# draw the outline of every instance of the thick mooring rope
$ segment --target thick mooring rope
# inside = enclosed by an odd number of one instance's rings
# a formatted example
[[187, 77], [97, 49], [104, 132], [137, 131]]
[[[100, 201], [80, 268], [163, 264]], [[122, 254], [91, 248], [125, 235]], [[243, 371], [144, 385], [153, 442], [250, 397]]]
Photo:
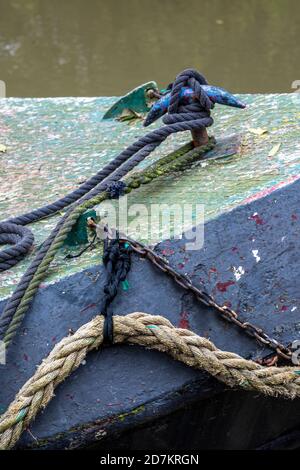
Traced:
[[[125, 316], [113, 316], [114, 338], [114, 343], [125, 343], [137, 345], [167, 353], [176, 360], [190, 366], [207, 372], [230, 387], [237, 387], [247, 390], [259, 392], [265, 395], [280, 396], [291, 398], [300, 397], [300, 372], [299, 367], [264, 367], [252, 361], [245, 359], [234, 353], [219, 350], [211, 341], [188, 330], [174, 327], [165, 317], [136, 312]], [[9, 407], [0, 419], [0, 449], [10, 449], [16, 444], [20, 436], [41, 409], [45, 408], [53, 396], [55, 388], [75, 370], [79, 367], [89, 351], [99, 348], [103, 342], [103, 331], [104, 317], [100, 315], [81, 327], [71, 336], [66, 337], [56, 345], [46, 359], [40, 364], [32, 378], [28, 380], [18, 393]]]
[[[5, 221], [18, 226], [27, 224], [55, 213], [71, 203], [70, 207], [58, 223], [37, 253], [31, 264], [22, 277], [16, 289], [6, 305], [0, 320], [0, 339], [4, 339], [5, 345], [9, 345], [22, 321], [31, 301], [51, 262], [81, 213], [105, 199], [103, 195], [109, 183], [118, 181], [143, 160], [170, 135], [174, 133], [211, 126], [213, 122], [209, 112], [213, 106], [200, 84], [207, 84], [206, 79], [195, 70], [188, 69], [178, 75], [173, 85], [172, 92], [168, 114], [162, 119], [166, 125], [149, 133], [141, 138], [125, 150], [103, 169], [77, 190], [60, 200], [54, 203], [21, 216]], [[19, 247], [13, 246], [0, 252], [0, 270], [7, 269], [8, 261], [11, 265], [16, 264], [25, 253], [18, 250], [23, 243], [23, 239], [19, 238]], [[179, 104], [181, 86], [188, 86], [193, 89], [199, 101], [185, 106]], [[7, 233], [3, 222], [0, 226], [0, 233]]]

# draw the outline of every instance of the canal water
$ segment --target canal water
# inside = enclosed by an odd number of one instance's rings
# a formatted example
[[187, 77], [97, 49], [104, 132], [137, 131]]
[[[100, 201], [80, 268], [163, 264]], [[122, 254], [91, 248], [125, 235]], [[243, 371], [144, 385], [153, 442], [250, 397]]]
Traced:
[[298, 0], [188, 0], [52, 0], [0, 0], [0, 79], [6, 83], [7, 95], [21, 97], [76, 96], [114, 96], [123, 94], [138, 84], [155, 79], [162, 87], [174, 79], [175, 75], [184, 68], [192, 66], [205, 74], [210, 82], [238, 93], [290, 92], [295, 81], [299, 80], [299, 35], [300, 13]]

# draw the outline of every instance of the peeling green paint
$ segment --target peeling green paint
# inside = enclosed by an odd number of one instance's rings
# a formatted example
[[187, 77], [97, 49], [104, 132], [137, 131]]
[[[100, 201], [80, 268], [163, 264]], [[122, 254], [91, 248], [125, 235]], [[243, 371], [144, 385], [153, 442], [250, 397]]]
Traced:
[[150, 105], [149, 100], [147, 97], [147, 91], [151, 89], [157, 91], [158, 91], [157, 83], [152, 81], [141, 85], [132, 90], [127, 94], [119, 99], [108, 109], [102, 119], [108, 119], [115, 118], [121, 115], [123, 111], [127, 109], [132, 110], [138, 113], [145, 113], [150, 109]]
[[[140, 121], [130, 126], [111, 120], [102, 121], [103, 114], [115, 100], [114, 98], [59, 98], [55, 99], [5, 99], [1, 100], [0, 123], [1, 142], [8, 150], [0, 155], [0, 176], [2, 188], [0, 199], [0, 209], [1, 219], [16, 215], [55, 200], [78, 187], [80, 183], [95, 173], [123, 149], [147, 132]], [[205, 205], [205, 218], [209, 219], [241, 203], [244, 199], [289, 177], [300, 174], [299, 121], [299, 93], [276, 95], [245, 95], [241, 97], [248, 105], [247, 110], [239, 111], [217, 105], [213, 113], [215, 123], [211, 130], [217, 140], [222, 136], [238, 133], [243, 135], [244, 144], [238, 154], [225, 160], [219, 160], [200, 163], [182, 172], [164, 176], [157, 166], [156, 173], [161, 177], [141, 187], [134, 179], [137, 189], [128, 196], [128, 204], [144, 204], [148, 209], [151, 204], [182, 202], [193, 204], [200, 203]], [[97, 249], [89, 250], [79, 258], [65, 261], [66, 248], [58, 254], [50, 268], [47, 282], [53, 282], [64, 276], [72, 274], [97, 263], [101, 262], [101, 251]], [[10, 294], [33, 257], [34, 252], [12, 269], [0, 274], [0, 299]], [[142, 168], [181, 146], [190, 138], [189, 133], [179, 133], [166, 141], [141, 164]], [[30, 225], [35, 235], [35, 249], [42, 243], [61, 215]], [[261, 136], [250, 133], [249, 128], [266, 128], [268, 132]], [[281, 147], [276, 155], [269, 159], [268, 155], [273, 146], [280, 143]], [[152, 128], [161, 126], [159, 121]], [[164, 237], [164, 231], [157, 236]]]
[[88, 243], [89, 234], [88, 231], [88, 219], [91, 218], [96, 219], [96, 210], [88, 210], [79, 217], [76, 223], [72, 229], [69, 233], [63, 245], [72, 247]]
[[124, 421], [127, 417], [136, 415], [144, 411], [145, 410], [145, 406], [143, 405], [140, 406], [134, 409], [129, 412], [122, 414], [118, 415], [118, 419], [121, 421]]

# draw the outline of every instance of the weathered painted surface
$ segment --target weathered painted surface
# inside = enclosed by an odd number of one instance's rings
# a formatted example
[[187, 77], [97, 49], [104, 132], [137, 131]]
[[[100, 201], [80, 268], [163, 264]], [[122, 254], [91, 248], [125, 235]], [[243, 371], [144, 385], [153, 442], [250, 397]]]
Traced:
[[[181, 202], [205, 204], [205, 241], [202, 250], [187, 252], [183, 248], [184, 240], [163, 242], [156, 248], [180, 271], [187, 273], [195, 283], [214, 295], [218, 301], [232, 306], [244, 318], [264, 328], [272, 336], [286, 344], [299, 337], [300, 327], [299, 319], [300, 301], [297, 279], [300, 273], [300, 227], [299, 194], [300, 187], [299, 96], [293, 95], [243, 96], [249, 107], [243, 112], [220, 108], [215, 111], [216, 122], [213, 131], [217, 138], [232, 134], [243, 134], [243, 145], [236, 156], [202, 162], [184, 173], [164, 177], [130, 194], [128, 202], [140, 203]], [[20, 441], [21, 446], [36, 445], [32, 433], [46, 446], [78, 447], [83, 444], [91, 444], [135, 425], [150, 423], [180, 408], [185, 401], [200, 410], [192, 428], [196, 431], [201, 425], [200, 413], [212, 409], [208, 417], [219, 416], [209, 431], [216, 435], [215, 446], [221, 441], [217, 433], [226, 427], [232, 410], [232, 423], [238, 430], [226, 439], [226, 447], [238, 446], [242, 448], [261, 444], [298, 425], [298, 401], [291, 402], [257, 398], [243, 393], [219, 396], [220, 406], [215, 408], [213, 396], [224, 389], [219, 383], [201, 372], [190, 369], [161, 354], [136, 347], [118, 346], [91, 354], [79, 370], [58, 388], [56, 397]], [[140, 123], [130, 126], [111, 121], [101, 122], [101, 118], [113, 99], [4, 100], [0, 115], [1, 143], [7, 146], [7, 153], [0, 153], [1, 195], [0, 206], [2, 218], [42, 205], [73, 189], [144, 132]], [[96, 249], [66, 263], [63, 250], [56, 258], [47, 280], [60, 282], [42, 285], [22, 326], [21, 333], [9, 352], [7, 366], [1, 366], [0, 408], [2, 412], [20, 387], [35, 371], [36, 366], [61, 338], [93, 317], [98, 311], [104, 279], [100, 250]], [[211, 310], [197, 304], [194, 299], [148, 263], [135, 257], [129, 277], [130, 290], [121, 292], [113, 304], [115, 314], [126, 314], [138, 310], [166, 316], [175, 324], [209, 337], [221, 348], [236, 351], [246, 357], [260, 357], [270, 352], [222, 320]], [[13, 269], [0, 276], [0, 295], [3, 299], [10, 293], [32, 257], [28, 258]], [[255, 421], [256, 438], [248, 438], [234, 404], [236, 395]], [[186, 134], [173, 137], [149, 158], [150, 162], [186, 141]], [[33, 225], [37, 247], [56, 221], [57, 217]], [[254, 411], [270, 416], [273, 408], [272, 427], [266, 422], [264, 441], [261, 430], [263, 422], [254, 416]], [[268, 157], [272, 148], [280, 142], [281, 148], [272, 156]], [[257, 135], [251, 129], [260, 127], [268, 132]], [[152, 439], [164, 439], [157, 427]], [[205, 445], [204, 440], [199, 433], [199, 445]], [[191, 419], [187, 414], [178, 419]]]
[[158, 92], [158, 88], [156, 83], [152, 81], [145, 84], [141, 85], [130, 92], [116, 101], [106, 112], [103, 117], [103, 119], [107, 119], [116, 118], [121, 116], [122, 112], [129, 109], [134, 111], [138, 113], [146, 113], [150, 108], [150, 101], [147, 96], [147, 91], [154, 90]]
[[[220, 302], [226, 302], [238, 311], [242, 317], [265, 328], [269, 334], [286, 343], [299, 338], [299, 320], [300, 298], [297, 280], [300, 274], [300, 219], [299, 204], [300, 180], [264, 197], [234, 209], [205, 224], [205, 245], [200, 251], [188, 252], [183, 251], [183, 241], [164, 241], [157, 248], [177, 269], [187, 273], [196, 285], [203, 286]], [[114, 346], [89, 355], [87, 360], [57, 391], [54, 399], [31, 427], [31, 433], [42, 441], [43, 445], [71, 447], [98, 442], [101, 438], [140, 423], [145, 427], [154, 420], [182, 407], [184, 398], [188, 403], [198, 401], [198, 416], [207, 409], [199, 401], [222, 391], [223, 387], [218, 382], [199, 371], [188, 368], [157, 352], [147, 351], [139, 347]], [[9, 353], [7, 367], [1, 366], [2, 384], [0, 391], [0, 404], [5, 408], [24, 381], [31, 376], [40, 361], [71, 328], [75, 329], [93, 317], [98, 311], [104, 279], [103, 268], [99, 265], [64, 279], [39, 291], [23, 324], [20, 337], [16, 339]], [[260, 345], [217, 317], [217, 313], [196, 303], [193, 298], [146, 261], [135, 258], [129, 278], [130, 290], [121, 292], [112, 305], [115, 314], [125, 314], [135, 311], [143, 311], [166, 316], [176, 325], [193, 330], [212, 339], [218, 347], [238, 352], [245, 357], [255, 358], [268, 353]], [[210, 416], [218, 415], [215, 427], [209, 423], [210, 433], [215, 433], [215, 446], [220, 446], [222, 430], [236, 427], [234, 432], [226, 437], [226, 446], [246, 448], [250, 445], [260, 445], [285, 431], [299, 425], [299, 401], [264, 399], [240, 392], [219, 398], [220, 407], [212, 408]], [[244, 417], [253, 422], [253, 430], [258, 433], [251, 436], [241, 423], [241, 417], [235, 405], [243, 403]], [[25, 433], [21, 440], [21, 445], [36, 445], [30, 433]], [[272, 418], [272, 427], [268, 420], [263, 421], [258, 417], [261, 413]], [[199, 433], [199, 445], [204, 442], [204, 434]], [[210, 397], [210, 407], [217, 403]], [[199, 431], [204, 421], [198, 420]], [[265, 422], [265, 435], [261, 430]], [[196, 420], [191, 428], [196, 430]], [[224, 414], [219, 415], [223, 405]]]
[[[0, 153], [0, 176], [1, 182], [0, 209], [1, 219], [23, 212], [54, 200], [72, 190], [138, 137], [146, 132], [141, 123], [130, 126], [113, 121], [102, 121], [103, 115], [113, 102], [114, 98], [60, 98], [31, 100], [11, 99], [1, 100], [0, 121], [0, 144], [6, 145], [7, 153]], [[236, 110], [217, 106], [213, 112], [215, 123], [211, 130], [217, 139], [236, 133], [242, 135], [244, 144], [238, 154], [226, 160], [204, 162], [183, 173], [164, 177], [135, 191], [129, 197], [129, 203], [143, 203], [148, 208], [151, 203], [170, 203], [179, 201], [192, 204], [201, 203], [205, 205], [205, 218], [208, 220], [237, 205], [242, 201], [287, 179], [296, 177], [300, 172], [299, 121], [299, 93], [282, 95], [244, 95], [240, 97], [248, 106], [246, 110]], [[75, 260], [65, 262], [63, 253], [56, 257], [46, 281], [51, 281], [80, 270], [98, 262], [100, 258], [98, 252], [92, 251]], [[31, 255], [9, 272], [0, 275], [0, 299], [11, 293], [32, 257]], [[146, 165], [190, 139], [183, 133], [169, 139], [142, 164]], [[43, 241], [57, 220], [56, 216], [33, 225], [36, 248]], [[252, 133], [249, 129], [258, 127], [266, 129], [267, 133], [260, 136]], [[282, 146], [274, 157], [268, 157], [270, 150], [279, 142]]]

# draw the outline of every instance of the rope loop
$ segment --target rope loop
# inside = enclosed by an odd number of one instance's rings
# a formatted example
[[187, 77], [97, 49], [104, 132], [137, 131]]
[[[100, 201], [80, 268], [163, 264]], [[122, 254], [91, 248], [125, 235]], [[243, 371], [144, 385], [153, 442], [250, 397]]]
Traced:
[[125, 187], [126, 189], [126, 184], [122, 181], [113, 181], [109, 183], [107, 183], [106, 191], [109, 193], [109, 197], [112, 199], [118, 199], [119, 197], [124, 195]]
[[[193, 126], [193, 129], [198, 129], [204, 127], [208, 127], [213, 124], [213, 120], [210, 115], [210, 112], [214, 105], [203, 89], [201, 85], [207, 85], [208, 83], [205, 77], [197, 71], [193, 69], [187, 69], [178, 74], [174, 82], [167, 87], [171, 90], [171, 95], [170, 104], [168, 110], [168, 114], [163, 117], [163, 122], [166, 124], [172, 124], [180, 122], [185, 122], [189, 121], [189, 124]], [[183, 104], [180, 102], [182, 87], [188, 87], [193, 89], [196, 99], [193, 103], [187, 104]], [[195, 121], [194, 123], [190, 121]]]
[[5, 248], [0, 251], [0, 272], [9, 269], [18, 263], [29, 251], [32, 246], [34, 241], [34, 237], [31, 231], [25, 227], [12, 223], [4, 222], [0, 224], [0, 245], [14, 245]]
[[[127, 315], [115, 316], [113, 320], [114, 326], [115, 344], [126, 343], [132, 345], [138, 345], [168, 354], [174, 359], [191, 367], [202, 370], [224, 383], [228, 387], [250, 391], [266, 396], [280, 396], [290, 399], [300, 397], [300, 373], [299, 366], [281, 367], [265, 367], [250, 360], [245, 359], [230, 351], [223, 351], [217, 348], [209, 339], [199, 336], [192, 331], [174, 327], [166, 317], [150, 315], [140, 312], [136, 312]], [[90, 351], [98, 349], [103, 343], [103, 315], [97, 315], [94, 319], [80, 327], [74, 334], [61, 340], [41, 363], [33, 375], [22, 387], [6, 411], [0, 418], [0, 450], [13, 448], [18, 441], [23, 431], [27, 429], [39, 411], [45, 408], [55, 394], [56, 387], [81, 365], [86, 356]]]

